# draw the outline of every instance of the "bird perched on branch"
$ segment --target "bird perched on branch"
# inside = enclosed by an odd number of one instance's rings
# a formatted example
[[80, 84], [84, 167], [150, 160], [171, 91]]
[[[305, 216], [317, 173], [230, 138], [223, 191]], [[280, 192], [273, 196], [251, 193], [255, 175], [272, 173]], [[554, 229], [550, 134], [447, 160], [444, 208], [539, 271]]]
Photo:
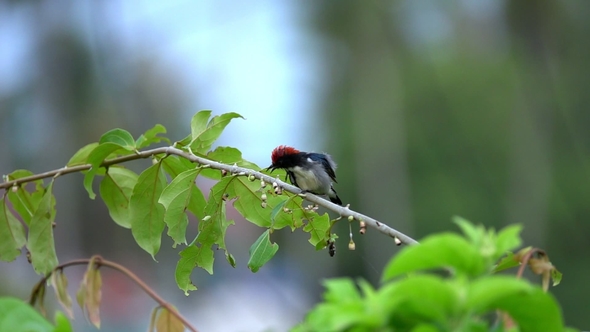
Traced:
[[277, 169], [285, 169], [292, 184], [300, 188], [304, 193], [308, 192], [319, 195], [326, 195], [334, 204], [343, 205], [341, 201], [333, 187], [332, 182], [337, 183], [335, 174], [336, 164], [329, 155], [320, 153], [314, 153], [302, 152], [292, 147], [281, 145], [273, 150], [271, 156], [272, 163], [268, 168], [271, 172]]

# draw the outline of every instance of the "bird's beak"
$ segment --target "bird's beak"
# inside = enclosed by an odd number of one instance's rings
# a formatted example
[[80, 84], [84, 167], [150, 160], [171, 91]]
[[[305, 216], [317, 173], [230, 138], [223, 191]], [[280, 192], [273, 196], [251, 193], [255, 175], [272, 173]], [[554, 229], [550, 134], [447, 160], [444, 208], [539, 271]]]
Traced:
[[269, 173], [271, 173], [277, 168], [272, 165], [269, 166], [264, 170], [271, 172]]

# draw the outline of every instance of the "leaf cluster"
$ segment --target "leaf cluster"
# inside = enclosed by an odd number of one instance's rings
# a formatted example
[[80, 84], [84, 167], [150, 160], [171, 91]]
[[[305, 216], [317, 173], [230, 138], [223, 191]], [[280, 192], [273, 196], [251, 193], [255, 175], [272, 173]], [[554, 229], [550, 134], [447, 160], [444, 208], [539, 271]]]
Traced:
[[[93, 183], [100, 179], [99, 193], [106, 206], [113, 221], [124, 228], [130, 229], [137, 244], [154, 258], [160, 249], [163, 231], [173, 240], [173, 247], [181, 246], [175, 276], [179, 288], [185, 292], [196, 289], [189, 277], [194, 267], [200, 267], [212, 274], [215, 250], [222, 250], [228, 263], [235, 267], [235, 258], [226, 250], [225, 237], [228, 227], [235, 223], [226, 216], [227, 203], [231, 204], [248, 221], [265, 229], [250, 249], [249, 268], [255, 272], [273, 257], [279, 246], [271, 241], [272, 231], [288, 227], [294, 230], [299, 228], [310, 234], [310, 243], [320, 249], [325, 247], [332, 225], [328, 214], [318, 214], [315, 210], [302, 207], [302, 198], [292, 194], [275, 190], [269, 185], [248, 174], [239, 173], [233, 174], [211, 168], [211, 163], [242, 166], [254, 171], [260, 171], [260, 167], [242, 158], [241, 151], [231, 147], [212, 147], [230, 121], [242, 117], [234, 112], [211, 117], [211, 111], [200, 111], [191, 119], [191, 133], [185, 138], [173, 144], [164, 135], [167, 129], [158, 124], [135, 139], [129, 132], [119, 128], [108, 131], [97, 142], [86, 145], [73, 155], [63, 172], [79, 170], [85, 173], [83, 184], [91, 200], [96, 198]], [[14, 183], [0, 200], [0, 260], [12, 261], [19, 255], [22, 248], [26, 249], [36, 273], [47, 274], [58, 265], [53, 234], [56, 212], [53, 188], [59, 173], [46, 185], [30, 171], [16, 170], [3, 179]], [[152, 164], [139, 174], [121, 165], [124, 161], [152, 157]], [[166, 153], [166, 149], [144, 150], [157, 143], [165, 143], [183, 151], [185, 155]], [[206, 195], [196, 183], [200, 177], [217, 181]], [[190, 219], [198, 222], [196, 235], [187, 234]], [[199, 163], [189, 160], [193, 155], [208, 163]]]
[[[564, 327], [561, 311], [553, 296], [538, 286], [513, 276], [493, 274], [501, 268], [520, 266], [522, 255], [509, 252], [522, 244], [519, 235], [521, 229], [519, 225], [509, 226], [498, 232], [473, 225], [461, 218], [454, 218], [463, 232], [463, 236], [452, 233], [443, 233], [430, 236], [421, 241], [420, 245], [406, 247], [388, 263], [382, 275], [382, 286], [377, 289], [362, 279], [356, 283], [347, 278], [333, 279], [325, 282], [326, 290], [323, 301], [310, 311], [304, 322], [292, 330], [297, 332], [312, 331], [407, 331], [418, 332], [465, 331], [574, 331]], [[496, 312], [501, 312], [497, 319], [492, 319]]]

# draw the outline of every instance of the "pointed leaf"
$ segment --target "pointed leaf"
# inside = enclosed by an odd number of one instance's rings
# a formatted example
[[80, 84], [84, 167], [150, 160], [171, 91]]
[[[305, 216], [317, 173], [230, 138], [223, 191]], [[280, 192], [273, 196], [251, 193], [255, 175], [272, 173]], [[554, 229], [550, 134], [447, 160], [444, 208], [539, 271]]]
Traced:
[[90, 261], [87, 269], [85, 273], [79, 289], [77, 293], [77, 300], [82, 309], [85, 310], [89, 320], [95, 327], [100, 328], [100, 316], [99, 309], [101, 302], [102, 295], [101, 291], [102, 283], [101, 275], [95, 263], [95, 258], [93, 257]]
[[188, 291], [197, 290], [197, 287], [191, 282], [190, 277], [193, 269], [198, 266], [206, 270], [209, 274], [213, 274], [213, 267], [214, 255], [211, 247], [198, 246], [192, 244], [180, 252], [181, 257], [177, 264], [175, 274], [175, 278], [178, 286], [188, 297]]
[[209, 119], [212, 112], [211, 110], [203, 110], [198, 112], [192, 117], [191, 122], [191, 139], [193, 140], [197, 138], [206, 130]]
[[[14, 209], [20, 216], [27, 225], [29, 225], [35, 211], [36, 211], [45, 191], [42, 180], [34, 181], [36, 191], [30, 192], [26, 189], [32, 186], [24, 184], [15, 188], [17, 189], [11, 188], [8, 192], [8, 200], [11, 202]], [[33, 173], [27, 170], [16, 170], [7, 176], [7, 180], [14, 180], [33, 175]]]
[[270, 230], [266, 230], [257, 240], [250, 248], [249, 252], [250, 256], [248, 263], [248, 267], [251, 271], [255, 273], [275, 255], [279, 248], [278, 243], [271, 243], [270, 238]]
[[330, 216], [326, 213], [307, 221], [309, 222], [304, 226], [303, 231], [310, 233], [310, 237], [309, 241], [313, 246], [317, 246], [320, 243], [326, 243], [330, 236], [329, 232], [330, 226]]
[[386, 281], [405, 273], [438, 268], [449, 268], [458, 273], [465, 274], [468, 276], [476, 276], [485, 271], [486, 267], [482, 257], [476, 248], [459, 235], [451, 233], [442, 233], [425, 238], [419, 246], [413, 246], [405, 247], [386, 267], [383, 274], [382, 280]]
[[505, 257], [502, 258], [493, 269], [493, 273], [497, 273], [507, 269], [509, 269], [520, 265], [520, 262], [512, 252], [508, 252]]
[[51, 278], [51, 283], [55, 291], [57, 300], [70, 318], [74, 319], [72, 305], [72, 300], [67, 290], [68, 282], [66, 277], [62, 269], [57, 269], [52, 273]]
[[463, 218], [458, 216], [454, 216], [453, 221], [462, 231], [466, 238], [470, 240], [472, 243], [477, 244], [481, 243], [486, 233], [485, 227], [481, 226], [476, 226], [467, 220]]
[[[192, 131], [192, 141], [190, 145], [191, 150], [196, 153], [200, 153], [204, 154], [209, 151], [214, 142], [215, 142], [232, 119], [237, 118], [243, 118], [242, 116], [236, 113], [226, 113], [212, 118], [204, 130], [200, 124], [197, 128], [197, 131]], [[194, 116], [201, 118], [198, 113]]]
[[262, 169], [257, 165], [244, 159], [243, 159], [241, 151], [235, 148], [231, 147], [223, 147], [218, 147], [214, 150], [209, 152], [206, 157], [208, 159], [220, 162], [226, 164], [236, 164], [239, 166], [248, 168], [256, 171], [260, 171]]
[[115, 128], [107, 132], [100, 137], [99, 144], [101, 145], [105, 143], [112, 143], [119, 146], [124, 149], [128, 151], [132, 151], [136, 149], [135, 141], [132, 136], [128, 131], [119, 128]]
[[129, 206], [129, 212], [131, 220], [131, 227], [133, 236], [140, 247], [152, 255], [152, 258], [158, 252], [161, 244], [161, 235], [164, 228], [164, 207], [157, 202], [166, 184], [166, 180], [161, 168], [161, 162], [153, 165], [141, 173], [131, 195]]
[[511, 225], [504, 228], [497, 234], [496, 240], [497, 256], [500, 257], [505, 254], [505, 253], [518, 247], [521, 245], [522, 241], [520, 237], [520, 233], [522, 230], [522, 225], [514, 224], [516, 225]]
[[[260, 191], [260, 181], [250, 181], [245, 177], [236, 177], [227, 185], [226, 192], [228, 199], [236, 199], [233, 203], [234, 208], [248, 221], [258, 226], [267, 228], [280, 229], [289, 226], [294, 229], [303, 225], [303, 220], [313, 220], [320, 217], [316, 213], [302, 210], [300, 203], [303, 201], [298, 197], [285, 201], [285, 195], [276, 195], [270, 191]], [[263, 208], [261, 194], [267, 193], [266, 206]], [[284, 212], [281, 208], [287, 208], [289, 212]], [[312, 225], [309, 229], [313, 229], [316, 225]], [[323, 228], [323, 225], [317, 225]]]
[[227, 220], [226, 215], [226, 208], [225, 201], [229, 198], [225, 197], [226, 191], [234, 178], [225, 178], [212, 187], [210, 192], [209, 199], [205, 208], [205, 213], [207, 217], [203, 218], [199, 223], [199, 233], [195, 241], [207, 248], [217, 245], [218, 249], [224, 250], [227, 258], [229, 254], [226, 249], [225, 240], [225, 236], [227, 229], [230, 225], [234, 224], [234, 220]]
[[155, 327], [155, 324], [158, 313], [161, 308], [160, 306], [153, 308], [151, 313], [150, 316], [150, 324], [148, 328], [148, 332], [153, 332]]
[[174, 247], [178, 244], [186, 244], [186, 239], [185, 235], [188, 222], [188, 218], [185, 211], [191, 205], [197, 204], [201, 206], [192, 206], [196, 209], [203, 210], [205, 206], [205, 199], [203, 195], [196, 185], [195, 181], [201, 169], [192, 169], [179, 174], [163, 191], [159, 199], [159, 203], [163, 205], [166, 210], [164, 216], [164, 221], [168, 227], [168, 234], [174, 241]]
[[69, 167], [80, 165], [84, 165], [88, 163], [87, 161], [88, 157], [93, 150], [100, 144], [96, 142], [95, 142], [93, 143], [88, 144], [77, 151], [70, 159], [67, 164], [68, 168]]
[[169, 312], [166, 308], [162, 307], [159, 311], [159, 316], [158, 314], [157, 320], [155, 324], [157, 332], [183, 332], [185, 329], [184, 324], [178, 318], [178, 317]]
[[33, 267], [38, 274], [46, 274], [52, 270], [58, 264], [58, 260], [56, 254], [53, 233], [53, 224], [55, 217], [55, 200], [53, 196], [52, 191], [54, 181], [52, 180], [46, 190], [31, 220], [28, 237], [27, 247], [30, 253]]
[[228, 199], [238, 198], [233, 203], [234, 208], [247, 220], [261, 227], [270, 227], [271, 223], [270, 214], [273, 207], [280, 203], [283, 199], [271, 196], [267, 198], [267, 207], [263, 208], [261, 205], [262, 202], [260, 188], [260, 182], [256, 181], [252, 182], [248, 181], [246, 177], [234, 177], [233, 181], [229, 181], [225, 189], [225, 193], [228, 195]]
[[93, 190], [92, 186], [94, 178], [99, 172], [101, 167], [100, 166], [107, 157], [116, 151], [121, 149], [121, 146], [116, 144], [112, 142], [107, 142], [101, 144], [91, 151], [87, 159], [87, 163], [91, 164], [92, 167], [85, 175], [83, 183], [84, 187], [88, 193], [90, 198], [94, 199], [96, 195]]
[[0, 260], [8, 262], [12, 261], [21, 254], [20, 250], [26, 243], [25, 231], [23, 226], [19, 220], [13, 215], [6, 205], [5, 199], [1, 197], [0, 202]]
[[138, 180], [138, 175], [135, 173], [127, 169], [118, 167], [110, 167], [101, 182], [100, 187], [100, 194], [108, 209], [111, 217], [116, 223], [125, 228], [131, 228], [131, 222], [129, 214], [129, 202], [134, 188]]
[[97, 269], [92, 269], [86, 273], [88, 273], [86, 292], [86, 307], [88, 315], [89, 320], [95, 327], [100, 328], [100, 316], [99, 311], [101, 300], [101, 291], [102, 281], [100, 271]]
[[135, 144], [138, 150], [139, 149], [149, 146], [149, 145], [163, 141], [167, 142], [168, 144], [172, 144], [168, 138], [158, 136], [158, 134], [162, 134], [167, 132], [165, 127], [160, 124], [156, 124], [154, 127], [148, 130], [138, 138]]

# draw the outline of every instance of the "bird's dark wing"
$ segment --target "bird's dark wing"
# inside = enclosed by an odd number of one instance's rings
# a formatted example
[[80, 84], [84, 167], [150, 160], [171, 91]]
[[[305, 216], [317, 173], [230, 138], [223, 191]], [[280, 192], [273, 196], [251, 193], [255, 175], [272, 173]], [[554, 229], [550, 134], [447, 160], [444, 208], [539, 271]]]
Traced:
[[308, 156], [312, 161], [321, 163], [324, 168], [334, 183], [337, 183], [336, 178], [335, 172], [331, 164], [328, 159], [326, 159], [323, 155], [316, 153], [309, 153]]
[[296, 178], [293, 172], [288, 170], [285, 172], [287, 172], [287, 176], [288, 176], [290, 181], [294, 186], [299, 187], [296, 181]]

